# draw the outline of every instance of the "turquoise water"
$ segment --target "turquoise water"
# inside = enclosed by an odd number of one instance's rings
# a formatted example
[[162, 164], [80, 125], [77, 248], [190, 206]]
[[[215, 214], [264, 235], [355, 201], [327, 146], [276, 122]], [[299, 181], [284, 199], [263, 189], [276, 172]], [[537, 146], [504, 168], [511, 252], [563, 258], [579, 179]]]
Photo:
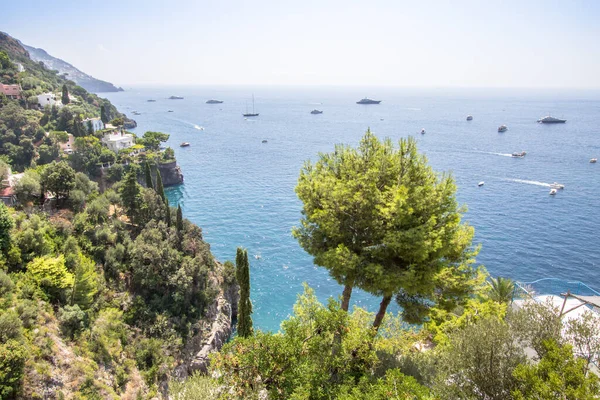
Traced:
[[[550, 276], [571, 280], [580, 280], [600, 289], [599, 261], [600, 257], [600, 164], [589, 164], [590, 158], [600, 158], [600, 94], [592, 92], [527, 92], [491, 90], [467, 91], [379, 89], [326, 88], [231, 88], [197, 87], [172, 89], [134, 88], [125, 92], [105, 94], [120, 110], [131, 116], [131, 110], [139, 111], [137, 134], [152, 130], [171, 133], [168, 145], [174, 148], [186, 182], [167, 191], [171, 204], [181, 203], [185, 217], [201, 226], [215, 256], [220, 260], [234, 259], [237, 246], [247, 247], [251, 258], [251, 278], [255, 325], [264, 330], [277, 330], [281, 321], [288, 316], [303, 282], [308, 282], [322, 300], [341, 294], [341, 289], [322, 268], [316, 267], [291, 235], [291, 229], [299, 222], [301, 206], [293, 191], [304, 160], [315, 160], [317, 153], [331, 151], [335, 143], [356, 145], [368, 126], [380, 137], [398, 138], [414, 135], [435, 170], [452, 172], [457, 181], [459, 202], [469, 206], [465, 219], [476, 228], [476, 242], [482, 246], [478, 259], [492, 274], [527, 281]], [[354, 292], [353, 303], [375, 310], [379, 300], [364, 293]], [[550, 113], [568, 120], [566, 124], [539, 125], [535, 120]], [[251, 104], [251, 93], [255, 94], [258, 117], [246, 120], [241, 115]], [[354, 103], [366, 95], [384, 101], [379, 105], [358, 105]], [[549, 184], [556, 181], [566, 186], [555, 196], [549, 196]], [[510, 152], [527, 150], [527, 157], [520, 159], [510, 158]], [[224, 100], [223, 104], [209, 105], [204, 102], [212, 98]], [[508, 132], [498, 134], [497, 127], [502, 124], [508, 125]], [[171, 95], [185, 96], [185, 100], [166, 100]], [[322, 115], [310, 115], [313, 108], [324, 110]], [[469, 113], [474, 116], [473, 122], [464, 120]], [[179, 143], [190, 142], [190, 147], [180, 148]]]

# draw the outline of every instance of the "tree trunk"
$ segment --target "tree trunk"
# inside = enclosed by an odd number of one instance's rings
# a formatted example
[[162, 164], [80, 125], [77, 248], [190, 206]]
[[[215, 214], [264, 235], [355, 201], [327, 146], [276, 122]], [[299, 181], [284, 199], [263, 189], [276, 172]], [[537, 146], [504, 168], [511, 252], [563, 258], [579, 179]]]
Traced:
[[376, 332], [377, 332], [385, 316], [387, 308], [391, 301], [392, 297], [392, 295], [385, 295], [382, 300], [380, 304], [379, 310], [376, 315], [373, 325], [373, 328], [374, 326]]
[[351, 294], [352, 294], [354, 279], [348, 279], [346, 283], [342, 294], [342, 298], [341, 309], [345, 311], [348, 311]]

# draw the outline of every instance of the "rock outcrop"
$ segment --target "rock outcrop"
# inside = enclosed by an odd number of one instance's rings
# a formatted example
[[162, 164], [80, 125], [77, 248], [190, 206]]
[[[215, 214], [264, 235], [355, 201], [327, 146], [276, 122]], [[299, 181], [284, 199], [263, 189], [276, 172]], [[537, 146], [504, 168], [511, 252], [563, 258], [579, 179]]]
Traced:
[[184, 179], [183, 175], [180, 168], [175, 161], [173, 161], [169, 163], [164, 163], [158, 164], [158, 168], [160, 171], [164, 186], [169, 186], [181, 184], [183, 183]]

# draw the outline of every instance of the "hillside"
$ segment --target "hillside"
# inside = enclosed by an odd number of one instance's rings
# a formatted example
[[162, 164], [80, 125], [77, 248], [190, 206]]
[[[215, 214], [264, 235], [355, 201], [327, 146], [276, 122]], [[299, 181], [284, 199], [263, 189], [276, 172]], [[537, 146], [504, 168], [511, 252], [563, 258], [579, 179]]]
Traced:
[[69, 63], [61, 59], [54, 57], [46, 52], [44, 49], [32, 47], [19, 42], [22, 46], [28, 52], [31, 59], [36, 62], [43, 62], [46, 67], [51, 70], [57, 70], [60, 75], [65, 75], [67, 79], [71, 80], [88, 91], [94, 93], [123, 91], [123, 89], [112, 84], [112, 83], [97, 79], [81, 71]]

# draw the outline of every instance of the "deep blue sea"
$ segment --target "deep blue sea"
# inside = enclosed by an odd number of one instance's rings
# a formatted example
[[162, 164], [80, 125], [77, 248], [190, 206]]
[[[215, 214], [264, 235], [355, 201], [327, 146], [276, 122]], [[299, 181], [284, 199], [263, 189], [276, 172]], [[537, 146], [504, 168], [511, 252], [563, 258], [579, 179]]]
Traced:
[[[458, 200], [469, 208], [463, 218], [475, 227], [477, 244], [482, 245], [478, 260], [492, 274], [525, 281], [546, 277], [580, 280], [600, 290], [600, 163], [590, 164], [590, 158], [600, 158], [600, 92], [502, 90], [386, 89], [380, 88], [178, 87], [174, 88], [132, 88], [120, 93], [101, 94], [139, 123], [135, 133], [140, 135], [149, 130], [171, 133], [167, 145], [173, 147], [185, 177], [185, 184], [167, 190], [171, 204], [181, 204], [185, 217], [201, 226], [215, 256], [221, 261], [234, 260], [237, 246], [247, 247], [250, 258], [254, 325], [264, 330], [278, 330], [280, 322], [288, 316], [304, 281], [313, 287], [321, 300], [342, 294], [340, 286], [302, 250], [291, 234], [292, 227], [299, 224], [301, 204], [293, 191], [304, 160], [315, 160], [318, 153], [332, 151], [335, 143], [356, 145], [368, 127], [379, 137], [402, 138], [413, 134], [435, 170], [452, 172], [458, 184]], [[375, 310], [380, 300], [355, 290], [352, 298], [354, 303]], [[548, 114], [567, 119], [565, 124], [545, 125], [535, 121]], [[251, 110], [253, 92], [259, 117], [245, 119], [242, 115], [247, 105]], [[381, 100], [381, 105], [356, 105], [356, 101], [366, 96]], [[549, 184], [556, 181], [566, 186], [555, 196], [549, 196]], [[528, 154], [523, 159], [511, 158], [510, 153], [524, 150]], [[205, 101], [213, 98], [223, 100], [223, 104], [208, 105]], [[508, 132], [498, 133], [497, 127], [502, 124], [508, 125]], [[314, 107], [324, 111], [320, 116], [309, 114]], [[170, 95], [184, 96], [184, 100], [167, 100]], [[190, 142], [190, 147], [180, 148], [179, 143]], [[473, 121], [465, 121], [468, 114], [473, 114]], [[133, 109], [142, 115], [132, 115]]]

